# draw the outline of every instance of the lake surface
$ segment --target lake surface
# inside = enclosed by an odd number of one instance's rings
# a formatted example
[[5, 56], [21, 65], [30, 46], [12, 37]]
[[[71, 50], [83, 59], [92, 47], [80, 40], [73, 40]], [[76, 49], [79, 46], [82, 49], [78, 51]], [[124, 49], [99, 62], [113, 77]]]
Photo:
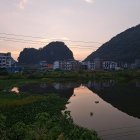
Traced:
[[[69, 101], [69, 104], [66, 105], [67, 110], [71, 111], [71, 115], [73, 119], [74, 123], [80, 126], [97, 131], [100, 137], [106, 140], [140, 140], [140, 81], [136, 81], [127, 83], [115, 83], [112, 79], [107, 81], [90, 81], [86, 83], [75, 82], [46, 84], [45, 83], [39, 84], [30, 84], [19, 87], [18, 88], [18, 92], [31, 92], [35, 94], [44, 94], [55, 93], [62, 97], [66, 97]], [[17, 88], [14, 87], [15, 91]]]

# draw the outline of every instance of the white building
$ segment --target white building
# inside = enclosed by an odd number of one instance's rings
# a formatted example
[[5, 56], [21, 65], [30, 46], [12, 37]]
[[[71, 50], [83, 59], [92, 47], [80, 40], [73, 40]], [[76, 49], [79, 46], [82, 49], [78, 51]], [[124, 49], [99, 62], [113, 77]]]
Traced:
[[71, 71], [72, 69], [72, 65], [71, 61], [64, 61], [63, 68], [63, 70], [67, 71]]
[[88, 70], [92, 70], [90, 71], [95, 70], [95, 65], [94, 61], [84, 61], [86, 62], [82, 62], [82, 66], [83, 64], [87, 69]]
[[62, 70], [67, 71], [79, 70], [80, 68], [80, 62], [75, 60], [66, 60], [68, 61], [64, 60], [66, 61], [55, 61], [53, 64], [53, 68], [54, 70], [58, 69]]
[[11, 53], [0, 53], [0, 68], [7, 68], [12, 66], [14, 60], [13, 59], [11, 56]]
[[103, 60], [99, 58], [96, 58], [93, 60], [95, 64], [95, 70], [102, 70], [102, 66]]
[[112, 61], [104, 61], [102, 65], [104, 70], [116, 70], [117, 68], [117, 63]]
[[60, 69], [62, 69], [63, 66], [62, 61], [55, 61], [53, 64], [53, 70]]
[[95, 70], [95, 62], [91, 61], [88, 61], [87, 63], [88, 67], [88, 70], [92, 70], [90, 71]]
[[48, 66], [46, 61], [40, 61], [40, 70], [45, 71], [48, 69]]

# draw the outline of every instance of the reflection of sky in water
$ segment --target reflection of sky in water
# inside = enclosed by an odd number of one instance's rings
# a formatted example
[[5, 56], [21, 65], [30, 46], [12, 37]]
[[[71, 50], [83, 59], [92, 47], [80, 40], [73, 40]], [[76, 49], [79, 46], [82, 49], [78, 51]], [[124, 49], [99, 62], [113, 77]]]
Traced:
[[[18, 88], [14, 87], [11, 91], [16, 94], [19, 94], [19, 92], [26, 92], [30, 91], [31, 93], [42, 94], [55, 93], [62, 97], [68, 98], [70, 103], [66, 107], [71, 111], [71, 115], [75, 123], [86, 128], [92, 129], [97, 131], [104, 139], [111, 140], [135, 140], [139, 140], [140, 134], [136, 135], [137, 132], [140, 133], [140, 119], [135, 118], [131, 116], [133, 116], [140, 118], [139, 109], [136, 107], [139, 107], [139, 97], [140, 99], [139, 88], [140, 82], [123, 84], [119, 85], [115, 83], [115, 81], [110, 80], [106, 81], [98, 81], [100, 82], [95, 81], [91, 82], [91, 81], [82, 84], [77, 82], [77, 83], [72, 82], [68, 83], [56, 83], [48, 84], [44, 83], [40, 84], [31, 84], [22, 86]], [[122, 134], [123, 135], [130, 134], [135, 134], [135, 135], [129, 135], [122, 138]], [[114, 138], [114, 133], [116, 137], [121, 135], [121, 137]], [[93, 93], [94, 90], [98, 94]], [[106, 131], [99, 131], [101, 130], [108, 130]], [[132, 115], [130, 116], [125, 113]], [[110, 137], [106, 135], [110, 135], [111, 139]], [[112, 106], [118, 107], [116, 108]], [[120, 128], [122, 129], [115, 129]]]
[[16, 93], [14, 94], [19, 94], [19, 88], [17, 87], [13, 87], [11, 90], [11, 92]]
[[[110, 140], [115, 139], [114, 137], [115, 136], [116, 138], [118, 140], [135, 140], [139, 139], [140, 135], [131, 135], [123, 137], [122, 136], [123, 135], [125, 135], [127, 131], [128, 132], [130, 132], [126, 134], [131, 134], [138, 132], [140, 132], [140, 119], [135, 118], [128, 115], [120, 111], [119, 110], [108, 103], [104, 101], [97, 95], [91, 91], [87, 88], [83, 86], [82, 86], [78, 88], [75, 88], [73, 96], [69, 99], [70, 104], [67, 105], [67, 109], [71, 111], [71, 115], [75, 123], [81, 126], [91, 129], [96, 130], [101, 136], [105, 136], [102, 138]], [[114, 129], [118, 128], [122, 128], [123, 127], [123, 129], [111, 130], [107, 131], [103, 131], [101, 132], [100, 130]], [[100, 101], [99, 102], [97, 105], [96, 101]], [[132, 126], [139, 126], [137, 127], [131, 127]], [[124, 128], [125, 127], [129, 127], [131, 128]], [[117, 137], [116, 136], [120, 136], [121, 135], [121, 137]], [[106, 135], [110, 135], [110, 139], [109, 136]]]

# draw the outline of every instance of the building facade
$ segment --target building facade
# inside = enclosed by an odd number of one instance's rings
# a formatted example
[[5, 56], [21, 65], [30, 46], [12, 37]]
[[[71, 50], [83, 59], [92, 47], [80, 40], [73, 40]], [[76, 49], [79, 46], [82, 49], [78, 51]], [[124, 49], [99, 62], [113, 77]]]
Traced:
[[82, 62], [81, 66], [82, 64], [82, 68], [83, 70], [87, 70], [91, 71], [95, 70], [95, 65], [94, 61], [84, 61], [86, 62]]
[[39, 67], [41, 71], [45, 71], [52, 70], [53, 69], [53, 65], [52, 64], [48, 64], [47, 61], [40, 61], [39, 66]]
[[75, 60], [66, 60], [68, 61], [64, 60], [66, 61], [55, 61], [53, 64], [53, 69], [55, 70], [60, 69], [58, 70], [71, 71], [76, 71], [80, 69], [80, 62]]
[[103, 64], [102, 65], [104, 70], [116, 70], [117, 68], [117, 63], [112, 61], [103, 61]]
[[8, 68], [12, 66], [14, 60], [12, 59], [11, 54], [12, 53], [0, 53], [0, 68]]

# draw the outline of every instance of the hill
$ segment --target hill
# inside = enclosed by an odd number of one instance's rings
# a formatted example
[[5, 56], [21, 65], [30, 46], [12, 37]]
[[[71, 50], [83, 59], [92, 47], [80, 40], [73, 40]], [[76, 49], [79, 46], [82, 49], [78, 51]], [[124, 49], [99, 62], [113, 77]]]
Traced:
[[38, 64], [41, 61], [48, 61], [46, 62], [52, 64], [53, 62], [57, 60], [61, 60], [74, 59], [72, 51], [62, 42], [52, 42], [50, 43], [44, 47], [39, 49], [31, 48], [27, 48], [23, 49], [23, 50], [20, 54], [18, 58], [18, 60], [19, 64], [26, 65], [34, 64]]
[[89, 60], [93, 60], [93, 59], [98, 57], [99, 58], [107, 60], [112, 60], [118, 62], [126, 62], [131, 63], [135, 61], [135, 59], [140, 59], [140, 25], [135, 26], [121, 33], [114, 37], [109, 41], [104, 44], [98, 49], [87, 57], [85, 60], [85, 61]]

